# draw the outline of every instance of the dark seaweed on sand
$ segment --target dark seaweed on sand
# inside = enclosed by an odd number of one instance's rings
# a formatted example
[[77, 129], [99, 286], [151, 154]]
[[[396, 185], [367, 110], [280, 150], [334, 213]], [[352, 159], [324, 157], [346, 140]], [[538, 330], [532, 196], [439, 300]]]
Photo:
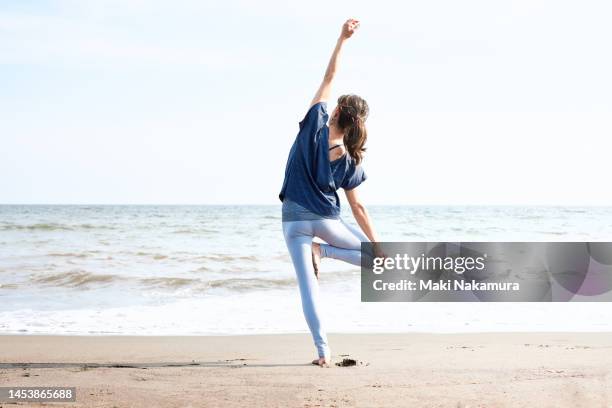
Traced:
[[345, 358], [341, 361], [336, 363], [336, 366], [343, 367], [348, 367], [355, 366], [357, 365], [357, 361], [354, 359], [349, 358]]

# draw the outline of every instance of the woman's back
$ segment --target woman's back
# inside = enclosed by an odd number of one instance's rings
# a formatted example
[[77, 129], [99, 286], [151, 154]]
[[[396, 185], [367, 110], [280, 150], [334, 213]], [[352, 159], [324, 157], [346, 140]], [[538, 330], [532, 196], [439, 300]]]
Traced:
[[355, 187], [366, 179], [363, 169], [355, 164], [348, 154], [344, 154], [338, 159], [330, 163], [328, 142], [329, 130], [326, 123], [328, 119], [326, 102], [320, 102], [313, 105], [300, 123], [300, 130], [290, 151], [285, 172], [285, 177], [279, 197], [282, 201], [287, 198], [314, 213], [327, 217], [338, 217], [340, 213], [340, 202], [336, 191], [340, 188], [350, 189]]

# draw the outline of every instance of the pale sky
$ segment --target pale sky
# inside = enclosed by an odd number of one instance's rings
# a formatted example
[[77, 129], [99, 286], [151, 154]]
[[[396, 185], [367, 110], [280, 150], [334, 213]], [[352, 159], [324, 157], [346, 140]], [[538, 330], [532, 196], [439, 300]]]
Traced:
[[362, 20], [362, 28], [346, 45], [332, 99], [347, 92], [361, 94], [370, 104], [368, 155], [363, 164], [369, 178], [360, 188], [366, 204], [502, 204], [611, 205], [612, 67], [612, 4], [608, 1], [499, 0], [467, 1], [442, 0], [424, 1], [213, 1], [78, 0], [34, 1], [13, 0], [0, 2], [0, 203], [58, 203], [277, 204], [288, 150], [321, 78], [342, 22], [351, 16]]

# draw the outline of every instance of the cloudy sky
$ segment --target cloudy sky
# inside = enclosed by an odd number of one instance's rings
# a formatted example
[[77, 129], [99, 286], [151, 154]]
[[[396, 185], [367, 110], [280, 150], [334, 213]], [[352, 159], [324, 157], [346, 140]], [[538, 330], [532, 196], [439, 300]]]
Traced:
[[309, 101], [318, 85], [342, 22], [349, 17], [362, 19], [362, 27], [346, 47], [333, 97], [349, 92], [363, 95], [371, 104], [369, 153], [363, 165], [370, 178], [361, 188], [366, 202], [380, 204], [612, 204], [612, 191], [609, 187], [612, 126], [612, 57], [610, 51], [612, 3], [605, 1], [522, 0], [518, 1], [356, 1], [334, 2], [238, 1], [76, 0], [40, 1], [13, 0], [0, 2], [0, 203], [259, 203], [276, 204], [287, 154]]

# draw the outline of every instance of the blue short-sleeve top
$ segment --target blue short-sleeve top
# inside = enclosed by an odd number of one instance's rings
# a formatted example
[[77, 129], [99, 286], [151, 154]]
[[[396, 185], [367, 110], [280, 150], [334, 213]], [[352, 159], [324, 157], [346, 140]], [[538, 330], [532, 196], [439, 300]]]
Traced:
[[331, 162], [329, 161], [328, 144], [329, 128], [327, 124], [328, 116], [326, 102], [320, 102], [313, 105], [299, 124], [299, 131], [290, 150], [286, 166], [284, 181], [279, 196], [281, 202], [286, 198], [319, 215], [327, 217], [340, 217], [340, 202], [337, 192], [339, 188], [350, 190], [360, 185], [367, 177], [361, 165], [356, 165], [355, 160], [347, 154]]

